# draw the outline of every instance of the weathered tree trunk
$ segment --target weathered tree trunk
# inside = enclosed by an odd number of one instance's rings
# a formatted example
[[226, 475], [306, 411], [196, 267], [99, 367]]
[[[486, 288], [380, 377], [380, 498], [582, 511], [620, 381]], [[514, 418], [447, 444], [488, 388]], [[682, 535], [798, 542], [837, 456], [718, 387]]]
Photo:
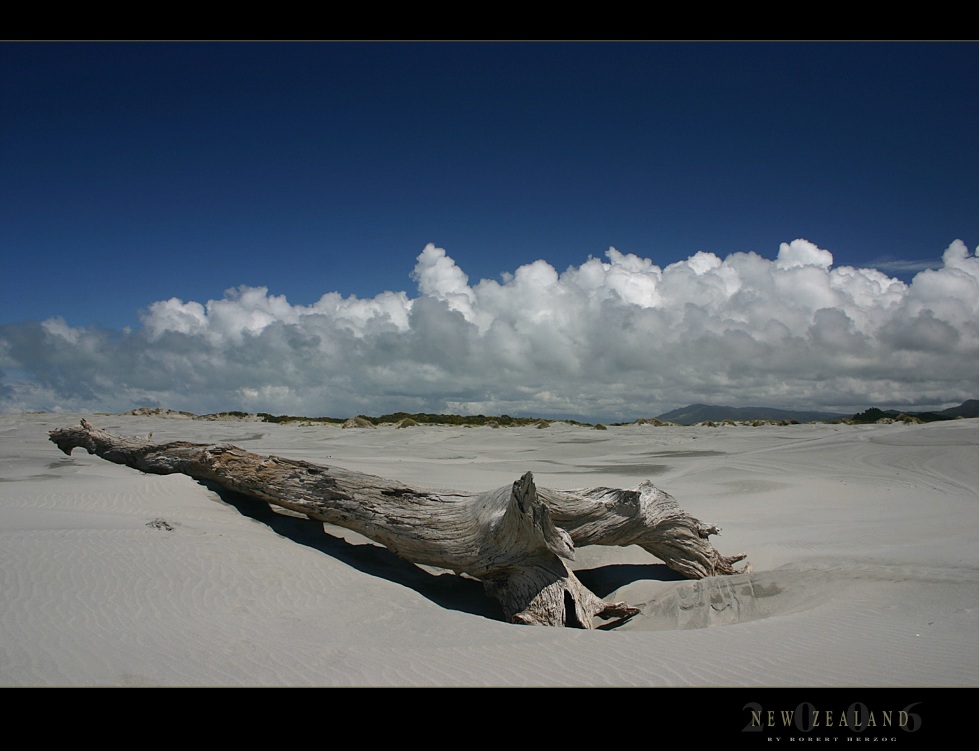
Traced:
[[184, 474], [316, 519], [359, 532], [411, 562], [453, 570], [481, 580], [487, 592], [499, 601], [509, 622], [592, 628], [594, 618], [629, 618], [640, 611], [623, 603], [606, 603], [583, 586], [564, 561], [573, 560], [575, 545], [640, 545], [689, 578], [735, 573], [734, 564], [746, 556], [721, 557], [706, 539], [718, 529], [701, 523], [681, 510], [674, 499], [646, 482], [634, 490], [598, 489], [575, 491], [537, 489], [529, 472], [510, 486], [481, 493], [424, 492], [382, 477], [285, 458], [253, 454], [235, 446], [172, 442], [156, 444], [145, 438], [115, 436], [82, 419], [81, 426], [52, 430], [48, 436], [66, 455], [79, 446], [107, 460], [152, 474]]
[[550, 509], [552, 521], [570, 534], [576, 547], [595, 545], [638, 546], [665, 562], [667, 566], [688, 578], [697, 579], [715, 575], [728, 575], [751, 570], [747, 564], [739, 569], [734, 565], [745, 559], [746, 554], [722, 557], [709, 541], [709, 536], [721, 532], [717, 526], [704, 524], [684, 511], [674, 498], [646, 480], [634, 489], [597, 488], [568, 491], [540, 489], [541, 498]]

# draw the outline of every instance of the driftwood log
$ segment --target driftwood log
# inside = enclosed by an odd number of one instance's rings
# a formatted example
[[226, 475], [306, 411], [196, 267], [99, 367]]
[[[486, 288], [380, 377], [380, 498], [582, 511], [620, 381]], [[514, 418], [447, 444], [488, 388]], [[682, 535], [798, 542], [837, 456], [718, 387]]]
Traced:
[[68, 456], [78, 446], [106, 460], [152, 474], [184, 474], [318, 520], [356, 531], [413, 563], [444, 568], [482, 580], [486, 592], [500, 602], [508, 622], [592, 628], [594, 617], [627, 619], [640, 611], [624, 603], [606, 602], [587, 589], [567, 566], [578, 545], [639, 545], [688, 579], [743, 572], [735, 567], [746, 555], [720, 556], [707, 539], [719, 529], [702, 523], [682, 510], [672, 497], [645, 481], [632, 490], [604, 488], [566, 491], [537, 488], [529, 471], [510, 486], [480, 493], [426, 492], [383, 477], [281, 457], [257, 455], [232, 445], [213, 445], [182, 442], [153, 443], [149, 438], [115, 436], [82, 419], [80, 426], [50, 430], [49, 437]]

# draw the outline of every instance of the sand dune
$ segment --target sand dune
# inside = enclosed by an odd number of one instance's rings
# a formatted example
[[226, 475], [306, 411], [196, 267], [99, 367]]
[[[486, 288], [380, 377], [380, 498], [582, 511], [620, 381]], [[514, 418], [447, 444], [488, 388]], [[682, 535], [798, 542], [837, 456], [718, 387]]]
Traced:
[[[432, 427], [366, 430], [243, 422], [167, 420], [151, 416], [0, 415], [0, 684], [7, 686], [921, 686], [979, 685], [979, 419], [911, 425], [801, 425], [752, 427], [613, 427], [603, 432], [556, 422], [550, 429]], [[83, 453], [65, 457], [47, 439], [47, 430], [77, 423], [82, 416], [113, 432], [206, 442], [230, 442], [260, 453], [273, 453], [388, 476], [418, 486], [478, 490], [505, 485], [531, 469], [539, 485], [560, 488], [635, 485], [646, 477], [674, 496], [688, 512], [723, 529], [713, 543], [724, 555], [747, 551], [753, 573], [686, 582], [638, 548], [583, 548], [574, 567], [596, 594], [642, 607], [642, 613], [617, 630], [589, 632], [505, 624], [478, 582], [408, 564], [355, 534], [274, 513], [262, 504], [217, 493], [183, 476], [147, 476]]]

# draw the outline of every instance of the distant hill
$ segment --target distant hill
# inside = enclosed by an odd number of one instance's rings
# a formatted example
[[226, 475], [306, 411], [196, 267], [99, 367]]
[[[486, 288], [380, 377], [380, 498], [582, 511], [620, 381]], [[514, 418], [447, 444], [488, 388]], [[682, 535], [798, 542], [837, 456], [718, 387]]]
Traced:
[[964, 402], [959, 406], [940, 411], [937, 414], [948, 417], [955, 418], [961, 417], [964, 418], [972, 418], [979, 417], [979, 399], [972, 399]]
[[717, 422], [727, 420], [739, 421], [764, 420], [808, 422], [825, 421], [833, 421], [850, 418], [852, 415], [817, 411], [800, 411], [763, 407], [746, 407], [742, 408], [701, 404], [692, 404], [657, 416], [657, 419], [682, 425], [692, 425], [700, 422], [709, 421]]
[[927, 422], [965, 418], [972, 418], [979, 417], [979, 400], [972, 399], [964, 402], [958, 406], [935, 412], [915, 412], [892, 410], [883, 410], [876, 408], [871, 408], [861, 413], [855, 415], [851, 418], [854, 422], [863, 423], [872, 423], [885, 418], [894, 419], [910, 419], [921, 422]]
[[958, 406], [935, 412], [913, 412], [893, 410], [884, 410], [874, 407], [855, 415], [815, 411], [798, 411], [764, 407], [746, 407], [742, 408], [701, 404], [693, 404], [673, 410], [657, 416], [658, 420], [684, 425], [691, 425], [705, 421], [720, 422], [725, 420], [740, 421], [765, 420], [807, 422], [833, 422], [841, 420], [851, 420], [857, 422], [874, 422], [885, 417], [895, 419], [901, 416], [915, 418], [924, 422], [950, 419], [979, 417], [979, 400], [973, 399], [964, 402]]

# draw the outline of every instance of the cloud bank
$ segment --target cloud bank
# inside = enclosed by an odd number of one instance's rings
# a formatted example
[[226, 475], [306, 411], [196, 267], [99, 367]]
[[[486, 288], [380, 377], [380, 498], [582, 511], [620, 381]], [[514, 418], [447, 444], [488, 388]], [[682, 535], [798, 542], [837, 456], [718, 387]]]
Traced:
[[418, 293], [385, 292], [367, 300], [330, 292], [310, 306], [294, 305], [263, 287], [238, 287], [207, 303], [172, 299], [151, 303], [134, 332], [75, 327], [60, 318], [0, 326], [0, 411], [123, 411], [138, 406], [161, 406], [204, 413], [231, 409], [317, 416], [377, 415], [393, 411], [562, 416], [610, 420], [652, 415], [693, 402], [857, 411], [873, 405], [935, 407], [976, 397], [979, 390], [979, 259], [957, 240], [944, 252], [942, 268], [920, 271], [908, 285], [873, 268], [834, 267], [832, 253], [802, 239], [782, 244], [774, 261], [750, 252], [721, 257], [704, 251], [661, 269], [650, 260], [615, 250], [560, 272], [541, 259], [501, 278], [473, 283], [445, 251], [430, 244], [419, 255], [411, 276]]

